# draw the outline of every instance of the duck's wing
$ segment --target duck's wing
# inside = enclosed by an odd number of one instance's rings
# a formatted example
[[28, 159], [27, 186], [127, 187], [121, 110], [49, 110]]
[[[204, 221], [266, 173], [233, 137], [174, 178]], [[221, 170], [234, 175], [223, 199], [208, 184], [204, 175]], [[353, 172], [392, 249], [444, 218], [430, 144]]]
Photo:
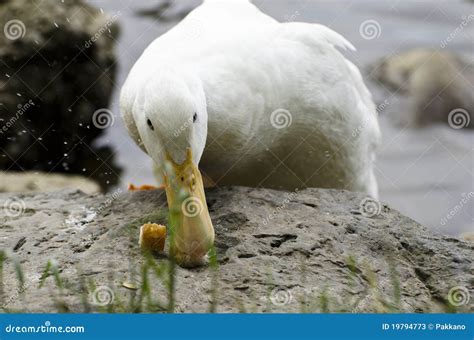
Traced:
[[345, 50], [356, 50], [354, 46], [340, 34], [323, 25], [317, 24], [291, 22], [293, 23], [285, 23], [281, 24], [281, 37], [300, 42], [315, 50], [315, 55], [319, 54], [322, 48], [327, 48], [327, 46], [331, 46], [347, 67], [345, 74], [349, 84], [352, 84], [358, 96], [359, 103], [363, 105], [364, 111], [372, 114], [376, 116], [376, 111], [371, 94], [364, 83], [361, 73], [357, 67], [336, 50], [336, 48], [341, 48]]
[[377, 111], [370, 92], [366, 86], [359, 70], [353, 63], [344, 57], [336, 48], [348, 49], [354, 51], [355, 47], [341, 35], [327, 27], [319, 24], [299, 23], [294, 22], [292, 23], [283, 23], [280, 25], [282, 38], [300, 42], [314, 51], [315, 57], [319, 56], [322, 51], [332, 50], [334, 57], [340, 59], [339, 65], [347, 67], [339, 70], [343, 76], [344, 83], [350, 85], [355, 95], [355, 106], [350, 109], [359, 112], [358, 116], [363, 118], [363, 126], [367, 133], [368, 142], [372, 155], [380, 141], [380, 130], [377, 121]]

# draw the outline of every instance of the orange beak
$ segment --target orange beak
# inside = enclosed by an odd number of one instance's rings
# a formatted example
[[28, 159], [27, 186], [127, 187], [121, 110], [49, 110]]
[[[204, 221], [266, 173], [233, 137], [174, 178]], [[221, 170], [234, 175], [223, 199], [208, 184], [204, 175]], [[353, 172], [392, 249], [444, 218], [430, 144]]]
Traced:
[[201, 174], [197, 166], [195, 166], [192, 160], [192, 152], [188, 148], [186, 160], [181, 164], [176, 164], [167, 154], [167, 163], [165, 171], [165, 187], [168, 205], [170, 210], [170, 226], [172, 229], [170, 233], [170, 251], [176, 262], [183, 267], [192, 267], [204, 264], [206, 255], [214, 243], [214, 229], [209, 214], [205, 196], [203, 183]]

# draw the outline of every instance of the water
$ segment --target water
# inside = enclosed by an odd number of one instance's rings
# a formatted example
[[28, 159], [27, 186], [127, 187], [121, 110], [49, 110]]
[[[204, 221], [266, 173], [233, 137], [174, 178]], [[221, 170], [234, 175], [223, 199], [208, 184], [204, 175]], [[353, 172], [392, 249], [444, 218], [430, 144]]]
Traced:
[[[389, 115], [404, 107], [406, 99], [382, 89], [364, 73], [377, 104], [388, 100], [387, 108], [381, 114], [380, 120], [383, 136], [383, 143], [379, 153], [376, 170], [380, 188], [380, 198], [413, 219], [443, 233], [457, 235], [463, 232], [473, 231], [474, 192], [474, 133], [467, 131], [456, 131], [446, 126], [436, 126], [420, 130], [406, 129], [393, 124]], [[358, 66], [364, 70], [375, 61], [381, 57], [415, 47], [439, 48], [440, 42], [451, 34], [460, 24], [464, 17], [473, 13], [473, 5], [463, 1], [361, 1], [288, 1], [262, 0], [254, 2], [266, 13], [282, 21], [295, 21], [316, 22], [327, 25], [342, 34], [356, 46], [358, 51], [345, 54]], [[157, 2], [128, 0], [118, 1], [103, 1], [95, 0], [91, 2], [112, 15], [120, 11], [121, 37], [118, 43], [117, 52], [120, 65], [116, 89], [111, 110], [119, 117], [118, 100], [119, 88], [134, 63], [148, 44], [173, 26], [174, 22], [161, 22], [153, 18], [136, 15], [135, 11], [152, 8]], [[117, 123], [109, 129], [102, 143], [111, 143], [116, 150], [118, 162], [124, 167], [122, 185], [132, 182], [136, 184], [154, 183], [151, 167], [151, 161], [129, 138], [118, 118]], [[449, 44], [448, 49], [473, 57], [474, 21], [461, 30]], [[360, 24], [367, 20], [374, 20], [380, 25], [379, 36], [371, 40], [364, 39], [359, 31]], [[196, 5], [200, 1], [180, 1], [173, 13]]]

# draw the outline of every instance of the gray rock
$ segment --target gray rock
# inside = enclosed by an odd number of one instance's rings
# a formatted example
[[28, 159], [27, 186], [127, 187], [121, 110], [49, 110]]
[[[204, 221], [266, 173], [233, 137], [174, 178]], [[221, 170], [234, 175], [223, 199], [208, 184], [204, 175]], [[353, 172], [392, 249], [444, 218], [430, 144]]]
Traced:
[[[270, 190], [231, 187], [208, 190], [207, 197], [216, 232], [217, 270], [214, 260], [209, 266], [191, 269], [175, 268], [175, 284], [174, 310], [178, 312], [207, 312], [212, 306], [218, 312], [350, 312], [423, 312], [474, 311], [469, 299], [474, 280], [472, 269], [474, 246], [461, 240], [436, 234], [384, 204], [369, 200], [361, 194], [336, 190], [308, 189], [291, 193]], [[63, 191], [52, 193], [20, 194], [13, 196], [0, 194], [0, 203], [5, 207], [0, 213], [0, 248], [7, 252], [3, 276], [3, 307], [8, 310], [25, 310], [30, 312], [65, 311], [79, 312], [102, 311], [160, 311], [167, 308], [171, 266], [165, 254], [146, 257], [138, 248], [138, 233], [140, 225], [147, 222], [166, 223], [166, 199], [162, 191], [136, 192], [116, 192], [110, 195], [86, 195], [79, 191]], [[38, 287], [39, 278], [49, 260], [55, 260], [49, 271], [58, 275], [46, 277], [43, 287]], [[24, 285], [18, 287], [18, 267], [23, 271]], [[454, 308], [450, 301], [461, 306]]]

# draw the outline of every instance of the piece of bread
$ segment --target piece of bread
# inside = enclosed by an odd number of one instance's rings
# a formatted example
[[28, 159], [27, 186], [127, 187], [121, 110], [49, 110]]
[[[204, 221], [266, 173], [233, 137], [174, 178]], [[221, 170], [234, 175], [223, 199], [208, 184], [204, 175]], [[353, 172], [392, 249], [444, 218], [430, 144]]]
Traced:
[[141, 226], [139, 240], [139, 244], [142, 249], [154, 252], [161, 252], [164, 250], [166, 237], [166, 227], [162, 225], [153, 223], [149, 223]]

